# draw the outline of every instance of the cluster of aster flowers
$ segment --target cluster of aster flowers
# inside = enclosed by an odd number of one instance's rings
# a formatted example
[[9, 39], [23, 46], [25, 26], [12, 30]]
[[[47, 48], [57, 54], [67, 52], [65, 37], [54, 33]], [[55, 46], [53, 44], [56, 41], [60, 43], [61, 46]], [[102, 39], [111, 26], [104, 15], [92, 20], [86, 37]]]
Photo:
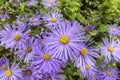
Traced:
[[[95, 41], [91, 41], [89, 37], [85, 36], [85, 30], [84, 28], [79, 22], [75, 21], [69, 21], [65, 19], [59, 11], [55, 11], [54, 8], [58, 6], [59, 4], [58, 0], [43, 0], [43, 4], [45, 7], [50, 9], [51, 10], [47, 13], [43, 15], [36, 11], [36, 12], [32, 17], [27, 14], [25, 15], [27, 16], [21, 16], [21, 14], [16, 16], [16, 23], [11, 24], [7, 23], [3, 26], [5, 27], [0, 29], [0, 45], [11, 51], [14, 55], [15, 56], [14, 61], [12, 64], [8, 58], [0, 58], [0, 80], [65, 80], [65, 75], [60, 73], [64, 71], [61, 69], [65, 68], [66, 64], [69, 60], [74, 62], [74, 66], [78, 68], [80, 71], [82, 76], [87, 80], [119, 80], [119, 71], [116, 66], [117, 65], [115, 64], [120, 62], [120, 42], [117, 38], [120, 34], [120, 27], [116, 25], [110, 25], [109, 28], [108, 33], [110, 37], [108, 39], [107, 37], [103, 39], [103, 41], [100, 45], [96, 46], [92, 46], [93, 42]], [[31, 35], [32, 28], [30, 27], [37, 27], [42, 25], [46, 26], [44, 30], [44, 27], [39, 33], [41, 34], [34, 35], [36, 36]], [[29, 0], [26, 5], [30, 8], [34, 7], [34, 6], [39, 4], [39, 0]], [[17, 7], [22, 0], [9, 0], [10, 3], [13, 4], [13, 7]], [[0, 16], [1, 19], [6, 19], [10, 18], [8, 12], [3, 10], [4, 14], [4, 15]], [[94, 29], [96, 27], [93, 25], [88, 25], [86, 28], [87, 31]], [[22, 61], [28, 65], [26, 66], [21, 68], [20, 65]], [[97, 64], [97, 60], [102, 60], [100, 59], [104, 58], [99, 66]], [[26, 20], [24, 19], [30, 19], [26, 22], [22, 22], [22, 20]], [[114, 64], [110, 65], [109, 64], [113, 61]]]

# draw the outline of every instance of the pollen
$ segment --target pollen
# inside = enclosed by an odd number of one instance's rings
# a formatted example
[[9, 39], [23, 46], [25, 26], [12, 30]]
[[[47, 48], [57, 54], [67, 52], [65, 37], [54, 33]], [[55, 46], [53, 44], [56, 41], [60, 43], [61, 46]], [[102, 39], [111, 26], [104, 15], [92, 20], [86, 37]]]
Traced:
[[49, 4], [53, 5], [53, 0], [50, 0], [49, 3]]
[[67, 36], [61, 36], [59, 41], [61, 42], [59, 43], [66, 44], [69, 42], [69, 37]]
[[87, 63], [85, 66], [86, 70], [89, 70], [90, 68], [90, 67]]
[[111, 76], [112, 74], [112, 73], [108, 71], [106, 74], [108, 75], [106, 76]]
[[108, 46], [108, 50], [111, 52], [115, 51], [114, 50], [114, 47], [112, 46]]
[[30, 70], [26, 70], [25, 73], [26, 76], [31, 76], [32, 75], [32, 71]]
[[21, 37], [20, 34], [14, 34], [13, 38], [15, 41], [19, 41]]
[[34, 22], [37, 23], [38, 21], [38, 19], [34, 19]]
[[47, 53], [44, 54], [44, 59], [46, 60], [50, 60], [51, 56]]
[[86, 56], [88, 52], [86, 48], [82, 48], [81, 50], [81, 54], [82, 56]]
[[5, 75], [6, 73], [7, 78], [8, 77], [12, 75], [12, 71], [10, 70], [6, 70]]
[[56, 18], [51, 18], [51, 22], [56, 22]]
[[32, 48], [28, 46], [27, 46], [25, 50], [27, 54], [28, 53], [32, 51]]

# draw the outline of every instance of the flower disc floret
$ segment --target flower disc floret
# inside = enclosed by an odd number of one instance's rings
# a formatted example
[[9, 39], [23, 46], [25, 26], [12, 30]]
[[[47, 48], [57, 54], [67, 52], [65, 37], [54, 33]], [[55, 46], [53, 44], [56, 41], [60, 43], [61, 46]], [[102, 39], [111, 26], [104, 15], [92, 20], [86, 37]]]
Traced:
[[6, 73], [7, 78], [8, 77], [12, 75], [12, 71], [10, 70], [6, 70], [5, 75]]
[[86, 70], [89, 70], [90, 68], [90, 67], [87, 63], [85, 66]]
[[60, 39], [60, 43], [65, 44], [67, 44], [69, 41], [69, 37], [67, 36], [61, 36]]
[[26, 76], [31, 76], [32, 75], [32, 71], [30, 70], [26, 70], [25, 73]]
[[82, 48], [81, 50], [81, 54], [82, 56], [86, 56], [88, 52], [86, 48]]
[[108, 46], [108, 50], [111, 52], [115, 51], [114, 50], [114, 47], [112, 46]]
[[32, 48], [28, 46], [29, 47], [26, 47], [25, 51], [26, 49], [26, 53], [28, 53], [32, 51]]
[[14, 38], [15, 41], [19, 41], [21, 37], [20, 34], [15, 34], [13, 38]]
[[106, 74], [108, 75], [106, 76], [111, 76], [112, 74], [112, 73], [108, 71]]
[[51, 18], [51, 22], [56, 22], [56, 18]]
[[44, 54], [44, 59], [46, 60], [50, 60], [51, 56], [47, 53]]

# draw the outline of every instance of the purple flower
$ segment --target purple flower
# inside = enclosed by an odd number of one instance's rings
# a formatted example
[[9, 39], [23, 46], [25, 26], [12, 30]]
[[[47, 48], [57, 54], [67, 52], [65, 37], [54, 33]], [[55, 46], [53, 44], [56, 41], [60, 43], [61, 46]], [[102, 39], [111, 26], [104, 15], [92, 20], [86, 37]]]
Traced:
[[57, 72], [61, 72], [61, 69], [62, 61], [53, 57], [53, 55], [51, 53], [53, 52], [47, 49], [44, 49], [43, 52], [40, 48], [38, 52], [39, 54], [39, 56], [36, 56], [34, 60], [33, 59], [33, 64], [37, 66], [36, 67], [39, 71], [40, 69], [40, 72], [44, 73], [42, 74], [49, 73], [51, 73], [49, 74]]
[[112, 58], [116, 61], [118, 62], [120, 60], [120, 56], [117, 55], [120, 55], [119, 50], [120, 52], [120, 48], [118, 44], [118, 40], [110, 39], [110, 42], [106, 37], [104, 40], [103, 38], [103, 43], [101, 43], [100, 47], [101, 53], [105, 58], [106, 63], [107, 62], [111, 61]]
[[23, 57], [25, 57], [24, 60], [24, 62], [29, 63], [37, 52], [36, 52], [38, 49], [38, 45], [39, 45], [37, 41], [37, 39], [36, 41], [33, 37], [31, 38], [26, 39], [26, 42], [25, 42], [23, 47], [15, 52], [17, 54], [19, 54], [21, 60]]
[[44, 0], [43, 3], [44, 6], [48, 8], [54, 8], [55, 6], [59, 6], [58, 1], [59, 0]]
[[88, 25], [87, 27], [86, 25], [86, 30], [91, 30], [95, 28], [95, 26], [93, 25]]
[[116, 67], [111, 69], [109, 67], [107, 70], [103, 71], [101, 71], [101, 75], [102, 79], [100, 80], [119, 80], [120, 78], [119, 77], [119, 73], [117, 68]]
[[63, 19], [62, 15], [58, 12], [57, 11], [53, 11], [53, 12], [47, 14], [42, 17], [46, 24], [44, 25], [46, 26], [50, 28], [50, 27], [55, 26], [56, 27], [58, 23], [60, 23]]
[[[83, 75], [86, 75], [86, 74], [84, 74], [86, 70], [86, 65], [87, 65], [87, 67], [89, 67], [92, 68], [96, 66], [95, 64], [96, 64], [95, 58], [98, 58], [99, 57], [99, 54], [97, 53], [97, 48], [96, 47], [90, 46], [90, 44], [87, 44], [87, 41], [83, 42], [84, 44], [81, 44], [79, 47], [77, 47], [77, 51], [76, 51], [76, 54], [78, 52], [77, 56], [76, 56], [76, 59], [75, 59], [75, 66], [78, 67], [83, 72]], [[89, 43], [89, 42], [88, 43]]]
[[30, 25], [33, 26], [39, 26], [41, 23], [40, 18], [42, 17], [38, 14], [35, 14], [34, 17], [30, 18]]
[[30, 66], [23, 70], [23, 77], [24, 79], [22, 80], [38, 80], [43, 77], [42, 73], [40, 72], [38, 72], [40, 71], [36, 69], [35, 66], [31, 65]]
[[79, 23], [75, 21], [74, 22], [70, 22], [66, 23], [67, 22], [62, 22], [55, 28], [51, 28], [52, 33], [48, 34], [50, 35], [45, 37], [46, 41], [45, 40], [45, 45], [49, 47], [47, 48], [53, 51], [53, 56], [59, 59], [61, 59], [66, 62], [68, 59], [72, 60], [75, 55], [74, 51], [76, 51], [76, 50], [79, 45], [79, 43], [80, 43], [82, 42], [84, 37], [84, 33], [81, 31], [80, 27], [81, 27]]
[[10, 4], [11, 2], [14, 7], [20, 6], [19, 5], [19, 3], [23, 0], [9, 0]]
[[93, 67], [90, 66], [86, 63], [82, 70], [81, 69], [81, 74], [82, 72], [83, 77], [89, 80], [97, 80], [98, 76], [98, 71], [95, 65], [94, 67], [92, 66]]
[[116, 36], [120, 36], [120, 27], [119, 27], [116, 25], [110, 25], [109, 28], [108, 32], [110, 36], [111, 35]]
[[27, 0], [27, 5], [28, 7], [32, 7], [38, 4], [38, 0], [29, 0], [28, 2]]
[[0, 32], [1, 36], [1, 40], [0, 38], [1, 44], [0, 45], [7, 47], [5, 48], [10, 48], [12, 50], [13, 49], [22, 48], [24, 45], [25, 39], [29, 36], [30, 30], [26, 30], [26, 27], [20, 24], [17, 25], [19, 26], [12, 25], [11, 27], [10, 24], [6, 24], [5, 26], [5, 30], [3, 30]]
[[18, 64], [17, 64], [14, 62], [11, 67], [10, 69], [9, 60], [8, 62], [7, 58], [3, 69], [1, 70], [0, 71], [0, 80], [18, 80], [22, 79], [22, 71], [19, 67]]

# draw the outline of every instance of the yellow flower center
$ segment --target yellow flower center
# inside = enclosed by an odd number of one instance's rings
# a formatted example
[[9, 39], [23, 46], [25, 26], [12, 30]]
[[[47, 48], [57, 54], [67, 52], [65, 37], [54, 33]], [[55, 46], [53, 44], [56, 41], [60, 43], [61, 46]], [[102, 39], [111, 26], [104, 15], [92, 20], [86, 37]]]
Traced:
[[44, 59], [46, 60], [50, 60], [51, 56], [47, 53], [44, 54]]
[[31, 76], [32, 75], [32, 71], [30, 70], [26, 70], [25, 73], [26, 76]]
[[21, 37], [20, 34], [15, 34], [13, 37], [13, 38], [15, 41], [19, 41]]
[[25, 51], [26, 49], [26, 53], [28, 53], [32, 51], [32, 48], [28, 46], [29, 47], [26, 47]]
[[113, 32], [116, 32], [117, 31], [115, 27], [113, 30]]
[[5, 75], [6, 73], [7, 78], [8, 77], [12, 75], [12, 71], [10, 70], [6, 70]]
[[34, 22], [37, 23], [38, 21], [38, 19], [34, 19]]
[[61, 36], [59, 41], [61, 42], [59, 43], [66, 44], [69, 42], [69, 37], [67, 36]]
[[81, 50], [81, 54], [82, 56], [86, 56], [88, 52], [86, 48], [82, 48]]
[[50, 0], [49, 3], [49, 4], [53, 5], [53, 0]]
[[111, 76], [112, 74], [112, 73], [108, 71], [107, 74], [107, 76]]
[[51, 22], [56, 22], [56, 18], [51, 18]]
[[114, 50], [114, 47], [112, 46], [108, 46], [108, 50], [111, 52], [115, 51]]
[[90, 69], [90, 67], [87, 63], [85, 66], [86, 70]]

